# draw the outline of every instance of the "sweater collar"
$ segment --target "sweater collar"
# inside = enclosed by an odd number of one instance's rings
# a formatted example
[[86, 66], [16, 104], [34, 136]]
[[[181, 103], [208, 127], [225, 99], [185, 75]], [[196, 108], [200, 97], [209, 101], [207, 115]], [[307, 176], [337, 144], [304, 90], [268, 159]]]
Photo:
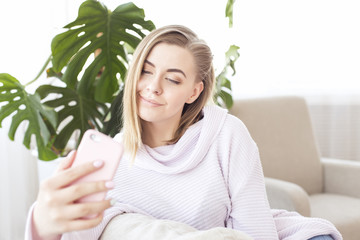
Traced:
[[166, 174], [175, 174], [187, 171], [192, 169], [198, 165], [202, 161], [219, 132], [222, 127], [227, 114], [227, 110], [216, 106], [206, 106], [203, 110], [203, 119], [192, 125], [188, 129], [176, 144], [163, 146], [155, 148], [151, 148], [143, 144], [139, 149], [134, 164], [139, 167]]

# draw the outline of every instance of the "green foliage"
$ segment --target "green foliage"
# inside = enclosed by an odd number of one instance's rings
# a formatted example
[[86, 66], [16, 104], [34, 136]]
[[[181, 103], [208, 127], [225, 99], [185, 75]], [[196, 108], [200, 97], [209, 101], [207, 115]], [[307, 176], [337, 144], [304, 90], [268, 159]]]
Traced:
[[[145, 35], [144, 30], [150, 31], [155, 28], [154, 24], [150, 21], [144, 21], [144, 10], [136, 7], [133, 3], [128, 3], [121, 5], [111, 12], [103, 5], [97, 1], [93, 0], [91, 1], [85, 1], [80, 7], [77, 19], [64, 27], [70, 29], [54, 38], [51, 43], [53, 71], [58, 74], [66, 67], [61, 79], [66, 83], [68, 87], [75, 90], [84, 97], [93, 98], [97, 101], [105, 103], [110, 102], [114, 99], [114, 94], [119, 90], [119, 84], [124, 78], [126, 73], [128, 60], [127, 45], [134, 49]], [[97, 49], [100, 53], [85, 70], [80, 80], [79, 75], [89, 57]], [[103, 69], [101, 76], [97, 78], [98, 72]]]
[[54, 129], [57, 124], [57, 120], [55, 111], [40, 102], [40, 98], [38, 94], [30, 94], [26, 92], [24, 86], [21, 85], [18, 80], [8, 74], [0, 74], [0, 102], [6, 103], [0, 108], [0, 128], [3, 119], [11, 115], [12, 115], [12, 121], [8, 135], [11, 140], [14, 140], [16, 131], [21, 122], [27, 121], [26, 130], [23, 143], [27, 148], [30, 148], [31, 135], [35, 135], [36, 139], [39, 156], [42, 159], [52, 159], [56, 157], [56, 154], [48, 147], [51, 145], [50, 140], [51, 134], [49, 128]]
[[102, 132], [113, 137], [114, 136], [118, 133], [121, 128], [122, 130], [122, 111], [119, 111], [119, 109], [123, 109], [123, 91], [120, 91], [119, 93], [111, 104], [111, 105], [107, 112], [103, 121], [103, 125]]
[[57, 109], [58, 118], [59, 126], [58, 124], [55, 140], [52, 147], [53, 151], [60, 153], [65, 147], [71, 136], [76, 130], [80, 130], [80, 137], [88, 129], [92, 128], [101, 129], [102, 125], [101, 125], [104, 115], [108, 108], [105, 104], [98, 102], [91, 98], [84, 97], [72, 89], [65, 87], [58, 87], [50, 85], [41, 85], [36, 91], [42, 99], [46, 98], [50, 94], [56, 93], [62, 96], [60, 97], [43, 102], [44, 105], [52, 108], [53, 109]]
[[228, 72], [230, 68], [232, 71], [232, 76], [236, 75], [235, 63], [240, 56], [239, 51], [238, 53], [239, 47], [235, 45], [231, 45], [228, 50], [225, 54], [225, 65], [223, 69], [220, 74], [217, 75], [216, 79], [216, 91], [214, 97], [215, 102], [219, 105], [228, 108], [228, 109], [232, 107], [233, 103], [233, 99], [231, 93], [231, 81], [228, 77]]
[[236, 0], [228, 0], [227, 3], [225, 12], [225, 16], [228, 18], [229, 22], [229, 27], [230, 29], [233, 25], [233, 5], [235, 1]]
[[[216, 91], [214, 97], [215, 103], [220, 106], [225, 107], [229, 109], [233, 106], [233, 100], [231, 90], [231, 81], [228, 77], [228, 70], [231, 69], [232, 71], [232, 76], [236, 75], [235, 63], [240, 56], [238, 51], [239, 47], [235, 45], [231, 45], [228, 50], [225, 54], [225, 65], [223, 69], [220, 74], [216, 77], [217, 81], [216, 82]], [[226, 6], [225, 12], [225, 16], [229, 21], [229, 28], [232, 28], [233, 24], [233, 6], [236, 0], [228, 0]]]

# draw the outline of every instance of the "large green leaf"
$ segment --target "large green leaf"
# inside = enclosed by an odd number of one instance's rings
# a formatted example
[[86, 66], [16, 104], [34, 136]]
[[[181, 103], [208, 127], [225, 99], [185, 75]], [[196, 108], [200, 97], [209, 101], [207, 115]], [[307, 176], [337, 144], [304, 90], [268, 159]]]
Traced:
[[123, 108], [123, 92], [125, 91], [120, 91], [119, 93], [111, 104], [109, 111], [105, 115], [103, 122], [104, 125], [100, 132], [102, 132], [113, 137], [116, 135], [123, 126], [122, 118]]
[[30, 148], [31, 136], [35, 134], [38, 152], [38, 157], [41, 159], [47, 159], [47, 160], [56, 158], [56, 154], [48, 147], [51, 134], [48, 128], [49, 127], [54, 129], [57, 123], [56, 114], [54, 110], [41, 104], [39, 94], [30, 94], [26, 92], [24, 86], [15, 78], [8, 74], [0, 74], [0, 102], [6, 103], [0, 108], [0, 128], [3, 119], [12, 115], [12, 120], [8, 134], [10, 139], [14, 140], [16, 131], [21, 122], [28, 121], [24, 137], [23, 144], [28, 148]]
[[80, 133], [78, 140], [80, 140], [84, 132], [88, 129], [92, 128], [101, 129], [104, 115], [108, 110], [107, 106], [94, 100], [79, 95], [73, 90], [69, 88], [66, 88], [49, 85], [42, 85], [36, 90], [42, 99], [46, 97], [50, 94], [57, 94], [59, 97], [44, 102], [45, 105], [55, 109], [58, 113], [59, 126], [57, 126], [58, 131], [54, 141], [53, 148], [60, 153], [63, 151], [74, 132], [78, 130]]
[[[125, 76], [128, 65], [128, 59], [127, 46], [135, 48], [144, 36], [146, 31], [152, 31], [155, 27], [151, 21], [145, 21], [144, 11], [130, 2], [119, 6], [112, 12], [99, 2], [95, 0], [86, 0], [80, 7], [77, 19], [64, 27], [70, 29], [56, 36], [52, 41], [53, 67], [53, 71], [59, 73], [66, 67], [62, 79], [70, 88], [75, 89], [83, 96], [94, 98], [98, 101], [105, 102], [111, 102], [114, 98], [114, 94], [118, 91], [120, 81], [123, 81]], [[86, 69], [82, 69], [90, 56], [96, 49], [101, 49], [100, 53], [90, 64]], [[97, 74], [102, 70], [101, 76], [97, 79]], [[80, 79], [79, 73], [84, 70], [83, 74]]]

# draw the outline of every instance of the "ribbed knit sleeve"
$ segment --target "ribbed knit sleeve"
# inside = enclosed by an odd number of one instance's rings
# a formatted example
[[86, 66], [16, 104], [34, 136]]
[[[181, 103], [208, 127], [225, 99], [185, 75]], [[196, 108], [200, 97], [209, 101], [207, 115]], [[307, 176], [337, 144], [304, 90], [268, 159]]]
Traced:
[[223, 156], [223, 158], [227, 157], [227, 161], [223, 163], [224, 176], [227, 181], [232, 205], [231, 206], [230, 216], [227, 223], [227, 227], [240, 230], [248, 234], [256, 240], [267, 240], [278, 239], [276, 230], [266, 195], [264, 179], [257, 146], [249, 134], [246, 128], [241, 121], [229, 115], [226, 124], [219, 136], [224, 142], [224, 146], [229, 146], [228, 152], [228, 156]]
[[[256, 144], [252, 139], [245, 126], [237, 119], [232, 119], [229, 116], [226, 122], [227, 125], [220, 134], [219, 137], [224, 144], [230, 145], [227, 164], [224, 164], [223, 171], [228, 183], [230, 197], [232, 205], [227, 227], [238, 229], [248, 234], [256, 240], [260, 239], [303, 240], [322, 235], [329, 235], [336, 240], [342, 240], [341, 234], [337, 230], [332, 223], [324, 219], [304, 217], [297, 213], [284, 210], [270, 209], [266, 194], [264, 179], [259, 153]], [[231, 136], [227, 141], [226, 136]]]
[[275, 222], [279, 237], [279, 239], [284, 240], [298, 240], [309, 239], [316, 236], [322, 236], [329, 235], [335, 240], [341, 240], [343, 239], [339, 231], [335, 227], [332, 223], [324, 219], [318, 218], [303, 217], [296, 212], [291, 212], [284, 210], [276, 209], [272, 209], [273, 218]]
[[[61, 240], [98, 240], [101, 235], [104, 229], [110, 220], [114, 217], [120, 214], [125, 213], [132, 213], [136, 212], [145, 215], [147, 215], [140, 210], [128, 205], [122, 204], [118, 204], [111, 208], [110, 208], [104, 212], [104, 216], [102, 222], [97, 226], [93, 228], [84, 230], [82, 231], [78, 231], [70, 232], [62, 234]], [[38, 240], [33, 238], [33, 234], [34, 228], [32, 218], [33, 210], [36, 203], [34, 203], [30, 209], [29, 212], [26, 223], [25, 234], [25, 240]]]

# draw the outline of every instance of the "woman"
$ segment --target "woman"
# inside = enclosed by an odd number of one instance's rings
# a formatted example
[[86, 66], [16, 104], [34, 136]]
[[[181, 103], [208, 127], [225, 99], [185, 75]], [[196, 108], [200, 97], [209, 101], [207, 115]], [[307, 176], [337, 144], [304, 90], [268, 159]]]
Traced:
[[[243, 231], [255, 239], [309, 239], [317, 236], [331, 234], [332, 236], [322, 236], [321, 239], [341, 239], [340, 235], [330, 223], [324, 220], [303, 218], [297, 214], [284, 211], [271, 211], [267, 201], [262, 170], [257, 147], [242, 122], [225, 110], [215, 106], [205, 106], [211, 99], [215, 82], [212, 61], [212, 54], [208, 46], [186, 27], [180, 26], [166, 26], [150, 33], [137, 47], [127, 76], [124, 95], [124, 131], [114, 138], [123, 143], [127, 153], [122, 159], [113, 182], [104, 182], [90, 183], [68, 187], [72, 181], [100, 168], [104, 163], [99, 161], [76, 168], [70, 168], [74, 158], [74, 154], [65, 159], [53, 177], [42, 183], [37, 200], [29, 217], [27, 235], [28, 239], [53, 239], [79, 237], [86, 239], [97, 239], [110, 219], [118, 214], [133, 212], [146, 214], [159, 219], [167, 219], [185, 223], [200, 230], [218, 227], [225, 227]], [[108, 195], [110, 199], [99, 202], [83, 204], [74, 204], [75, 200], [89, 194], [110, 189]], [[90, 214], [97, 216], [90, 219], [81, 218]]]

